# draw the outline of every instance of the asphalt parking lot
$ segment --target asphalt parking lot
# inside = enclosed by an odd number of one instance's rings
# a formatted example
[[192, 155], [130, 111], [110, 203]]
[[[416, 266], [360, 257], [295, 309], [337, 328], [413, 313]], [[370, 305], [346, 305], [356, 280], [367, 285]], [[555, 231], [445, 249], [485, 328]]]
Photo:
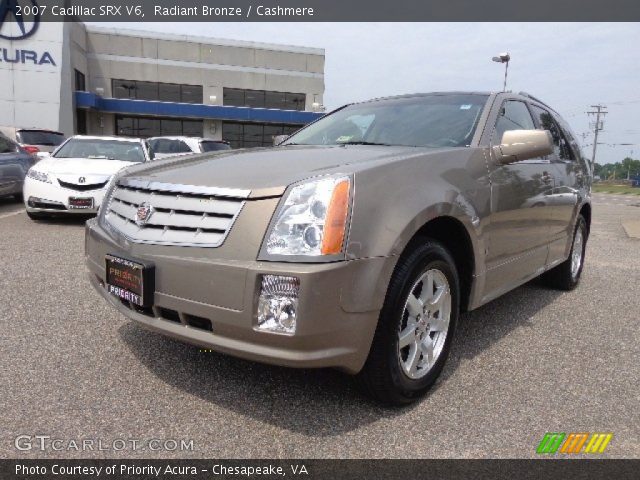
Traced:
[[[640, 367], [640, 240], [628, 239], [620, 222], [640, 218], [640, 198], [597, 194], [595, 198], [592, 230], [581, 286], [569, 294], [550, 290], [532, 282], [462, 318], [449, 362], [435, 388], [419, 404], [399, 410], [381, 408], [360, 395], [348, 377], [331, 370], [295, 370], [266, 366], [200, 350], [139, 328], [107, 306], [88, 284], [83, 263], [83, 222], [75, 220], [32, 222], [14, 200], [0, 200], [0, 419], [0, 458], [161, 457], [290, 458], [432, 457], [499, 458], [532, 457], [545, 432], [612, 432], [614, 436], [603, 456], [640, 458]], [[115, 439], [193, 440], [193, 451], [138, 449], [78, 451], [68, 447], [70, 440], [96, 439], [111, 448]], [[63, 440], [62, 450], [16, 449], [13, 440], [19, 435], [44, 435]]]

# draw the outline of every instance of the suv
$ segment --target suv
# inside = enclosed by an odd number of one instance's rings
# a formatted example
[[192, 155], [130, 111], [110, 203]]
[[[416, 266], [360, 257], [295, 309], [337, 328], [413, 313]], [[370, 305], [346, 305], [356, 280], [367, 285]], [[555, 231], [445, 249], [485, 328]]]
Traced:
[[357, 376], [361, 385], [378, 400], [390, 404], [407, 404], [420, 396], [435, 382], [448, 356], [460, 313], [475, 309], [542, 274], [549, 285], [569, 291], [579, 283], [591, 218], [591, 172], [569, 127], [552, 108], [525, 93], [428, 93], [380, 99], [345, 106], [303, 128], [278, 147], [231, 151], [228, 155], [164, 161], [129, 168], [112, 183], [99, 217], [86, 225], [86, 261], [93, 286], [120, 312], [143, 326], [190, 343], [248, 359], [293, 367], [335, 367]]
[[18, 143], [27, 152], [35, 156], [41, 153], [45, 154], [53, 152], [56, 148], [64, 142], [66, 138], [63, 133], [50, 130], [38, 129], [30, 129], [7, 127], [0, 127], [0, 131], [8, 137]]

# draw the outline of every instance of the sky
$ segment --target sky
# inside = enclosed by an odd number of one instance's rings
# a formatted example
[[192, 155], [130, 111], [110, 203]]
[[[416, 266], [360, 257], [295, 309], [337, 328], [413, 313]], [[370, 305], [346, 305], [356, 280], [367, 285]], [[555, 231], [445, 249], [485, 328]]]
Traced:
[[185, 34], [323, 48], [326, 56], [324, 105], [330, 110], [343, 104], [382, 96], [419, 92], [456, 90], [501, 91], [505, 67], [490, 60], [496, 54], [507, 51], [511, 54], [507, 90], [527, 92], [541, 99], [561, 114], [581, 140], [584, 132], [584, 152], [591, 158], [593, 135], [586, 112], [600, 102], [608, 107], [603, 130], [600, 134], [596, 161], [603, 164], [620, 161], [627, 156], [640, 157], [640, 23], [310, 23], [119, 23], [110, 26], [179, 34]]

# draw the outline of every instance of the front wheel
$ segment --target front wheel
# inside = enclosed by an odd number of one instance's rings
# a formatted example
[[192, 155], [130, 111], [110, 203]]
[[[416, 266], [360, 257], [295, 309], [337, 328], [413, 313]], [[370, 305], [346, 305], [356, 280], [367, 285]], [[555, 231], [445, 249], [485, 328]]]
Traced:
[[588, 234], [586, 222], [583, 216], [579, 215], [576, 224], [572, 245], [571, 252], [568, 259], [543, 275], [544, 282], [551, 287], [563, 290], [572, 290], [578, 285], [583, 268], [584, 262], [586, 245]]
[[372, 397], [385, 404], [398, 405], [407, 404], [417, 399], [431, 387], [441, 372], [448, 356], [459, 313], [459, 280], [454, 261], [448, 251], [437, 242], [426, 240], [401, 258], [393, 274], [372, 344], [368, 359], [358, 377], [359, 382]]

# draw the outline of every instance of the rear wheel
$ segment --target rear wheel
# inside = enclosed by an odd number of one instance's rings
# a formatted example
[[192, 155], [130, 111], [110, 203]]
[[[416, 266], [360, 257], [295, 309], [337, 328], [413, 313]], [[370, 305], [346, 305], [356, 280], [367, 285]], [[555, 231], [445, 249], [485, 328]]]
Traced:
[[543, 275], [543, 280], [548, 286], [563, 290], [572, 290], [578, 285], [583, 268], [587, 238], [588, 237], [586, 222], [583, 216], [579, 215], [576, 224], [572, 245], [571, 252], [568, 259]]
[[21, 193], [17, 193], [19, 194], [14, 194], [14, 199], [19, 202], [23, 202], [23, 194]]
[[393, 274], [368, 358], [363, 369], [358, 375], [359, 382], [371, 396], [383, 403], [395, 405], [407, 404], [417, 399], [431, 387], [441, 372], [447, 358], [458, 318], [459, 304], [459, 281], [453, 258], [443, 246], [433, 241], [426, 241], [411, 250], [409, 254], [403, 256]]

